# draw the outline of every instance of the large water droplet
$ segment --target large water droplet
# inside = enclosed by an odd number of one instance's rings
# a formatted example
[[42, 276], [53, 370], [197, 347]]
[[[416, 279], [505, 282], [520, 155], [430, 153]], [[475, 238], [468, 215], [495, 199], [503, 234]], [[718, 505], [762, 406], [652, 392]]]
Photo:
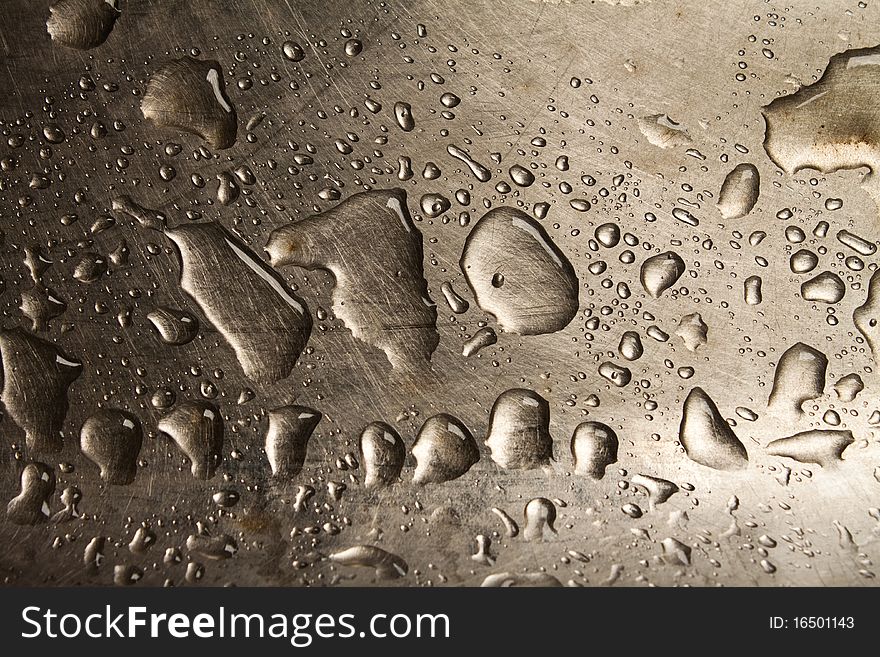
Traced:
[[634, 331], [627, 331], [622, 334], [618, 347], [618, 351], [623, 358], [630, 361], [634, 361], [638, 359], [643, 355], [644, 351], [641, 339], [638, 333]]
[[36, 452], [56, 452], [62, 449], [62, 436], [61, 432], [68, 409], [68, 388], [82, 373], [82, 364], [64, 354], [58, 347], [19, 328], [8, 330], [0, 330], [0, 352], [3, 366], [2, 399], [8, 413], [25, 433], [28, 450]]
[[158, 425], [159, 430], [168, 435], [191, 462], [191, 472], [195, 478], [207, 480], [214, 476], [215, 472], [223, 457], [224, 422], [218, 408], [209, 402], [193, 401], [185, 401], [161, 419]]
[[853, 323], [865, 339], [871, 351], [875, 361], [880, 360], [880, 270], [873, 273], [869, 281], [867, 296], [864, 304], [856, 308], [853, 312]]
[[408, 213], [405, 191], [396, 189], [356, 194], [327, 212], [309, 217], [272, 233], [266, 248], [274, 266], [295, 265], [312, 269], [321, 268], [329, 270], [337, 280], [333, 291], [334, 311], [358, 339], [383, 350], [393, 366], [405, 369], [414, 369], [427, 364], [440, 339], [436, 329], [436, 307], [429, 296], [423, 272], [422, 236]]
[[[794, 93], [775, 99], [763, 109], [766, 126], [764, 148], [772, 160], [789, 174], [806, 168], [815, 169], [826, 173], [844, 169], [855, 169], [866, 166], [873, 170], [880, 159], [880, 135], [877, 131], [880, 118], [874, 92], [880, 85], [880, 47], [849, 50], [832, 56], [821, 78], [813, 84], [802, 87]], [[864, 180], [867, 191], [880, 201], [879, 190], [872, 171]]]
[[745, 448], [731, 428], [721, 415], [713, 400], [699, 387], [694, 387], [685, 400], [679, 432], [679, 439], [689, 458], [698, 463], [717, 470], [732, 470], [745, 468], [748, 464], [748, 456]]
[[494, 404], [490, 415], [489, 426], [485, 443], [491, 451], [491, 458], [502, 467], [508, 469], [530, 469], [548, 465], [552, 455], [552, 438], [549, 432], [550, 411], [548, 402], [536, 392], [526, 389], [510, 389], [500, 394]]
[[308, 442], [314, 430], [322, 418], [322, 413], [310, 408], [296, 405], [288, 405], [269, 411], [269, 425], [265, 442], [265, 449], [273, 474], [280, 477], [294, 477], [301, 471], [307, 454]]
[[780, 414], [791, 419], [798, 419], [802, 412], [801, 406], [805, 401], [819, 397], [824, 393], [826, 371], [828, 363], [827, 357], [821, 352], [803, 343], [799, 342], [785, 351], [779, 359], [774, 376], [773, 384], [768, 402], [770, 412]]
[[588, 421], [580, 424], [575, 428], [571, 440], [571, 453], [575, 463], [575, 474], [588, 476], [600, 481], [605, 475], [605, 471], [608, 466], [617, 462], [619, 441], [617, 436], [612, 428], [602, 423], [594, 421]]
[[405, 576], [408, 571], [408, 565], [402, 558], [395, 554], [374, 546], [364, 545], [358, 545], [330, 554], [330, 560], [346, 566], [359, 566], [373, 568], [377, 577], [381, 579], [395, 579]]
[[645, 290], [652, 298], [657, 299], [679, 279], [685, 270], [685, 264], [681, 257], [675, 252], [670, 251], [647, 258], [642, 264], [640, 274], [640, 280]]
[[198, 319], [189, 312], [166, 307], [159, 307], [147, 314], [147, 318], [154, 327], [163, 341], [168, 344], [175, 345], [183, 345], [189, 343], [196, 337], [199, 327]]
[[[562, 252], [552, 241], [542, 226], [521, 211], [505, 206], [488, 212], [476, 224], [466, 240], [460, 264], [479, 306], [494, 315], [504, 330], [525, 335], [551, 333], [566, 327], [578, 311], [578, 279], [571, 264]], [[499, 285], [492, 284], [497, 280], [504, 281]], [[517, 254], [513, 261], [509, 254]]]
[[828, 304], [834, 304], [840, 301], [844, 297], [846, 289], [845, 285], [842, 279], [832, 272], [826, 271], [806, 281], [801, 286], [801, 296], [808, 301], [816, 301]]
[[115, 409], [102, 409], [91, 416], [84, 422], [80, 434], [80, 447], [84, 455], [100, 467], [100, 477], [109, 484], [126, 485], [134, 481], [137, 471], [137, 461], [141, 450], [143, 435], [141, 424], [137, 417], [126, 411]]
[[861, 377], [856, 373], [851, 373], [838, 379], [834, 385], [834, 389], [837, 396], [842, 402], [847, 403], [852, 402], [856, 397], [865, 387]]
[[199, 136], [213, 148], [222, 149], [228, 148], [235, 143], [237, 132], [237, 117], [235, 109], [226, 95], [222, 69], [217, 61], [203, 61], [188, 56], [169, 62], [152, 75], [141, 103], [141, 109], [144, 117], [153, 121], [160, 127], [176, 128]]
[[412, 131], [415, 127], [415, 121], [410, 104], [402, 101], [397, 101], [394, 106], [394, 114], [398, 125], [402, 130], [407, 132]]
[[310, 337], [312, 320], [304, 301], [294, 294], [279, 275], [240, 241], [217, 222], [181, 225], [165, 233], [178, 247], [181, 263], [180, 286], [195, 300], [202, 312], [233, 348], [245, 374], [254, 381], [270, 383], [288, 377]]
[[639, 129], [651, 144], [664, 149], [688, 145], [693, 141], [685, 128], [665, 114], [656, 114], [639, 118], [637, 122]]
[[47, 30], [54, 43], [73, 49], [85, 50], [94, 48], [104, 43], [109, 36], [120, 13], [118, 9], [118, 0], [59, 0], [49, 8], [50, 14], [46, 24]]
[[525, 506], [524, 511], [524, 519], [523, 538], [528, 541], [543, 540], [547, 534], [556, 534], [557, 531], [554, 526], [556, 520], [557, 514], [556, 508], [552, 501], [546, 498], [541, 497], [530, 500]]
[[550, 574], [541, 572], [525, 573], [500, 572], [489, 575], [483, 581], [480, 586], [490, 588], [527, 587], [561, 587], [563, 586], [559, 579]]
[[363, 431], [360, 437], [359, 446], [365, 473], [364, 484], [365, 488], [374, 488], [392, 485], [398, 480], [404, 463], [406, 452], [406, 447], [402, 439], [396, 431], [384, 422], [371, 422]]
[[417, 465], [412, 481], [417, 484], [432, 483], [439, 483], [455, 479], [465, 474], [479, 459], [479, 449], [473, 436], [466, 426], [457, 417], [442, 413], [425, 420], [411, 449]]
[[749, 163], [740, 163], [726, 177], [720, 191], [717, 206], [723, 218], [728, 220], [741, 218], [749, 213], [755, 205], [759, 197], [760, 185], [760, 177], [757, 168]]
[[23, 525], [33, 525], [47, 521], [50, 515], [48, 502], [55, 490], [56, 478], [52, 468], [42, 462], [33, 462], [24, 466], [20, 479], [20, 493], [7, 504], [7, 519], [14, 524]]
[[772, 441], [767, 446], [767, 454], [792, 458], [800, 462], [817, 464], [823, 467], [832, 467], [840, 462], [843, 451], [855, 441], [851, 431], [835, 430], [810, 430]]

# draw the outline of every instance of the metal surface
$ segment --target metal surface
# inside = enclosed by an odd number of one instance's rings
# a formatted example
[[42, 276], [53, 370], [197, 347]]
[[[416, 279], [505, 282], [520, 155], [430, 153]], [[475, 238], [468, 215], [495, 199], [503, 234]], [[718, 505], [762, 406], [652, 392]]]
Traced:
[[[0, 219], [2, 223], [3, 499], [11, 501], [0, 527], [0, 572], [6, 585], [351, 585], [581, 584], [586, 585], [872, 585], [878, 556], [876, 366], [871, 352], [874, 306], [867, 285], [876, 266], [877, 208], [860, 180], [874, 161], [874, 51], [815, 85], [835, 53], [877, 46], [877, 6], [852, 3], [489, 2], [120, 2], [118, 18], [107, 3], [59, 2], [48, 34], [49, 3], [6, 0], [0, 10]], [[800, 88], [797, 106], [769, 103]], [[775, 442], [811, 430], [836, 431]]]

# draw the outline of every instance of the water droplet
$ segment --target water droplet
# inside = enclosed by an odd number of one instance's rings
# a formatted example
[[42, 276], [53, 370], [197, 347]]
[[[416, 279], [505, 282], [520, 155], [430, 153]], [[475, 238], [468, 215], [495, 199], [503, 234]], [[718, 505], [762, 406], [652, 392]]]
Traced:
[[398, 125], [403, 131], [408, 132], [412, 131], [415, 127], [415, 121], [410, 104], [402, 101], [397, 101], [394, 106], [394, 114]]
[[768, 403], [769, 412], [780, 414], [790, 418], [799, 418], [802, 412], [801, 407], [804, 402], [822, 396], [825, 385], [825, 378], [828, 361], [823, 353], [799, 341], [783, 353], [778, 362]]
[[80, 434], [80, 447], [84, 455], [99, 467], [101, 478], [109, 484], [126, 485], [134, 481], [137, 471], [137, 462], [143, 439], [141, 424], [137, 417], [126, 411], [115, 409], [101, 409], [87, 419], [82, 426]]
[[222, 534], [215, 536], [209, 536], [201, 534], [191, 534], [186, 541], [186, 547], [189, 552], [198, 554], [208, 559], [215, 560], [224, 560], [230, 558], [236, 554], [238, 550], [238, 546], [235, 540], [230, 536], [226, 534]]
[[81, 257], [76, 266], [73, 273], [74, 278], [83, 283], [89, 284], [97, 281], [100, 277], [106, 273], [107, 269], [106, 259], [101, 255], [93, 253], [86, 253]]
[[862, 255], [867, 256], [873, 255], [877, 250], [877, 245], [861, 237], [846, 230], [840, 230], [836, 236], [838, 241]]
[[377, 547], [366, 545], [358, 545], [330, 554], [330, 560], [346, 566], [357, 566], [373, 568], [377, 577], [381, 579], [393, 579], [404, 577], [408, 572], [408, 565], [402, 558], [397, 555]]
[[852, 402], [856, 397], [865, 387], [861, 377], [856, 373], [851, 373], [840, 378], [834, 385], [835, 392], [839, 400], [845, 403]]
[[175, 345], [183, 345], [192, 341], [198, 333], [199, 327], [198, 319], [192, 314], [187, 311], [174, 309], [167, 307], [159, 307], [147, 314], [147, 318], [154, 327], [163, 341], [168, 344]]
[[288, 377], [308, 341], [312, 326], [311, 318], [304, 301], [292, 292], [282, 278], [233, 235], [217, 222], [181, 225], [165, 233], [177, 247], [181, 263], [180, 286], [198, 305], [204, 315], [233, 348], [246, 376], [254, 381], [270, 383]]
[[148, 526], [142, 525], [137, 528], [133, 537], [128, 546], [130, 551], [135, 554], [141, 554], [147, 551], [156, 541], [157, 535]]
[[632, 477], [631, 482], [635, 486], [643, 488], [648, 494], [650, 506], [652, 510], [657, 506], [666, 502], [673, 495], [679, 491], [679, 487], [672, 482], [665, 479], [643, 474], [637, 474]]
[[457, 314], [463, 314], [469, 309], [469, 303], [454, 290], [451, 282], [445, 282], [441, 284], [441, 290], [448, 305], [453, 312]]
[[527, 573], [520, 573], [502, 572], [489, 575], [483, 581], [480, 586], [488, 588], [529, 587], [538, 587], [542, 588], [551, 587], [563, 587], [559, 579], [550, 574], [541, 572]]
[[294, 62], [301, 62], [305, 57], [305, 52], [299, 44], [293, 41], [287, 40], [282, 45], [282, 52], [285, 58]]
[[461, 148], [450, 143], [447, 147], [447, 153], [451, 156], [461, 161], [467, 165], [473, 175], [481, 182], [488, 182], [491, 178], [491, 173], [488, 168], [478, 162], [469, 154]]
[[24, 466], [21, 472], [20, 481], [20, 493], [7, 504], [7, 519], [11, 522], [18, 525], [33, 525], [48, 521], [50, 514], [48, 502], [55, 490], [56, 478], [52, 468], [42, 462], [31, 462]]
[[636, 331], [627, 331], [622, 334], [618, 348], [620, 355], [627, 360], [634, 361], [639, 359], [643, 355], [644, 351], [640, 336]]
[[[274, 266], [294, 265], [311, 269], [325, 268], [334, 275], [336, 283], [333, 292], [333, 310], [357, 338], [384, 351], [393, 366], [411, 370], [428, 362], [439, 341], [436, 325], [436, 307], [429, 297], [423, 270], [422, 236], [410, 217], [403, 190], [378, 190], [354, 195], [331, 210], [273, 231], [266, 247]], [[372, 246], [367, 251], [363, 247], [367, 242]]]
[[606, 468], [617, 461], [618, 451], [618, 438], [614, 430], [602, 423], [594, 421], [588, 421], [580, 424], [575, 428], [571, 440], [571, 452], [575, 465], [575, 474], [588, 476], [599, 481], [604, 477]]
[[165, 128], [176, 128], [197, 135], [213, 148], [222, 149], [229, 148], [235, 143], [237, 132], [237, 114], [225, 92], [222, 69], [217, 61], [203, 61], [187, 56], [168, 63], [152, 75], [141, 103], [141, 109], [144, 117]]
[[663, 557], [666, 562], [672, 565], [677, 565], [688, 566], [691, 562], [691, 555], [692, 549], [687, 545], [674, 538], [669, 537], [662, 540], [661, 544], [663, 551]]
[[502, 509], [495, 507], [491, 509], [494, 514], [500, 518], [505, 527], [507, 537], [512, 538], [516, 537], [519, 533], [519, 527], [514, 519]]
[[598, 225], [594, 234], [597, 241], [603, 246], [607, 248], [611, 248], [615, 247], [620, 243], [621, 233], [619, 226], [615, 223], [609, 223], [611, 222]]
[[356, 39], [348, 39], [344, 45], [344, 51], [347, 57], [355, 57], [361, 53], [363, 49], [363, 44], [360, 40]]
[[800, 274], [806, 273], [812, 271], [818, 265], [819, 259], [815, 253], [806, 249], [800, 249], [792, 255], [789, 262], [790, 268], [793, 273]]
[[556, 535], [557, 532], [554, 526], [557, 515], [556, 506], [547, 498], [539, 497], [531, 500], [527, 503], [524, 509], [524, 519], [523, 538], [528, 541], [543, 540], [548, 532]]
[[450, 92], [446, 92], [441, 95], [440, 100], [441, 104], [445, 107], [450, 109], [454, 108], [460, 104], [461, 100], [458, 96]]
[[[502, 207], [491, 210], [482, 217], [472, 229], [465, 243], [460, 264], [479, 307], [496, 317], [503, 330], [525, 335], [551, 333], [566, 327], [578, 311], [578, 279], [570, 262], [549, 237], [543, 227], [524, 213], [511, 208]], [[497, 274], [503, 274], [503, 286], [492, 285]], [[511, 252], [518, 254], [515, 263], [510, 258]]]
[[[879, 48], [865, 48], [845, 51], [831, 57], [821, 78], [813, 84], [802, 87], [794, 93], [775, 99], [763, 109], [766, 126], [764, 148], [772, 160], [788, 174], [807, 168], [825, 172], [874, 166], [878, 144], [874, 136], [875, 112], [869, 94], [852, 92], [875, 88], [880, 72]], [[863, 178], [869, 191], [876, 196], [873, 173]]]
[[83, 50], [92, 49], [104, 43], [109, 36], [120, 13], [118, 9], [118, 0], [59, 0], [49, 8], [50, 14], [46, 24], [47, 30], [53, 42], [68, 48]]
[[405, 444], [397, 432], [390, 426], [382, 422], [372, 422], [363, 430], [359, 442], [361, 457], [365, 472], [364, 487], [371, 488], [389, 486], [397, 481], [403, 466], [406, 452]]
[[133, 585], [139, 581], [144, 577], [144, 570], [136, 565], [130, 564], [118, 564], [114, 566], [114, 574], [113, 578], [114, 584], [121, 586]]
[[825, 467], [833, 467], [840, 461], [843, 451], [855, 441], [850, 431], [832, 430], [810, 430], [772, 441], [767, 446], [767, 454], [791, 458], [804, 463], [813, 463]]
[[240, 193], [240, 189], [233, 175], [226, 171], [223, 171], [217, 174], [218, 185], [217, 190], [217, 199], [220, 204], [227, 207], [236, 201]]
[[733, 470], [745, 468], [748, 464], [748, 456], [745, 448], [718, 410], [713, 400], [699, 387], [694, 387], [685, 400], [679, 432], [679, 439], [689, 458], [698, 463], [717, 470]]
[[761, 305], [763, 298], [763, 292], [762, 288], [763, 282], [760, 276], [753, 275], [747, 278], [744, 282], [743, 292], [744, 296], [744, 301], [749, 305]]
[[438, 193], [430, 193], [422, 195], [420, 202], [420, 206], [423, 213], [430, 218], [434, 218], [449, 210], [451, 204], [448, 198]]
[[654, 114], [637, 119], [639, 129], [652, 145], [665, 149], [670, 148], [690, 145], [692, 141], [686, 129], [665, 114]]
[[106, 537], [102, 536], [97, 536], [92, 538], [86, 546], [83, 553], [83, 563], [92, 574], [96, 574], [105, 559], [104, 553], [106, 541]]
[[62, 430], [68, 409], [68, 388], [81, 374], [83, 364], [69, 357], [56, 346], [19, 328], [8, 330], [0, 330], [0, 348], [3, 375], [2, 400], [10, 416], [25, 433], [27, 448], [34, 452], [59, 452], [62, 447]]
[[197, 401], [184, 401], [159, 421], [158, 427], [161, 432], [169, 436], [183, 453], [191, 462], [191, 471], [194, 477], [205, 480], [212, 478], [223, 457], [224, 422], [219, 410], [212, 403]]
[[843, 299], [846, 291], [845, 285], [841, 278], [832, 272], [825, 271], [801, 284], [801, 296], [808, 301], [816, 301], [828, 304], [834, 304]]
[[550, 411], [548, 402], [536, 392], [526, 389], [510, 389], [500, 394], [493, 405], [489, 421], [489, 426], [485, 443], [491, 451], [491, 459], [506, 469], [530, 469], [547, 465], [552, 457], [552, 438], [549, 432]]
[[757, 420], [759, 416], [752, 410], [746, 407], [738, 407], [734, 410], [738, 416], [746, 421], [753, 422]]
[[621, 387], [628, 385], [632, 378], [631, 372], [628, 368], [621, 366], [609, 361], [607, 361], [599, 365], [598, 371], [599, 375], [616, 386]]
[[679, 324], [676, 334], [681, 337], [686, 347], [690, 351], [695, 351], [707, 342], [708, 326], [702, 319], [700, 313], [692, 313], [682, 317]]
[[753, 209], [759, 198], [760, 186], [760, 177], [757, 168], [749, 163], [740, 163], [726, 177], [720, 191], [717, 206], [722, 217], [727, 220], [737, 219], [745, 216]]
[[681, 257], [674, 252], [670, 251], [647, 258], [643, 263], [640, 272], [640, 281], [646, 291], [652, 298], [657, 299], [679, 279], [685, 270], [685, 264]]
[[414, 484], [439, 483], [452, 480], [462, 476], [479, 460], [479, 449], [473, 436], [465, 425], [456, 417], [442, 413], [425, 420], [411, 449], [417, 463], [413, 479]]
[[520, 165], [517, 164], [510, 167], [509, 172], [510, 177], [518, 186], [525, 187], [529, 187], [534, 183], [535, 177], [533, 173], [528, 169]]
[[477, 330], [471, 338], [465, 342], [462, 352], [462, 356], [469, 357], [475, 355], [482, 349], [493, 344], [497, 343], [497, 336], [494, 330], [490, 327], [484, 327]]
[[856, 308], [853, 313], [853, 323], [864, 337], [876, 361], [880, 356], [880, 271], [875, 271], [869, 280], [867, 297], [864, 304]]
[[149, 229], [161, 231], [165, 229], [167, 218], [163, 213], [148, 209], [136, 203], [129, 196], [120, 196], [112, 199], [112, 207], [114, 211], [125, 213], [137, 221], [140, 226]]
[[265, 450], [274, 476], [289, 478], [295, 477], [301, 471], [306, 458], [309, 439], [322, 418], [322, 413], [310, 408], [296, 405], [290, 405], [277, 408], [269, 411], [269, 425], [265, 441]]

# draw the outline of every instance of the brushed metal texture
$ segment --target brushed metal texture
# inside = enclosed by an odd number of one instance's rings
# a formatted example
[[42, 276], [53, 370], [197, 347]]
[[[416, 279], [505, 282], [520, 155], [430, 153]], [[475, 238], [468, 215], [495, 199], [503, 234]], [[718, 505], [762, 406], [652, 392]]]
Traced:
[[0, 13], [0, 291], [2, 369], [0, 579], [4, 585], [480, 586], [484, 585], [690, 586], [874, 585], [880, 532], [877, 385], [877, 216], [872, 171], [879, 145], [873, 115], [880, 76], [876, 3], [591, 2], [587, 0], [403, 1], [136, 2], [4, 0]]

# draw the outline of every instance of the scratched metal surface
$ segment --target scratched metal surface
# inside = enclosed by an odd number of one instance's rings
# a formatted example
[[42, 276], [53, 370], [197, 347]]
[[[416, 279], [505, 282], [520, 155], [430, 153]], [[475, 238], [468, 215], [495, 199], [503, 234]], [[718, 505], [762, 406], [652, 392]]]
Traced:
[[[0, 15], [0, 219], [2, 223], [3, 435], [0, 481], [3, 503], [37, 504], [31, 516], [12, 509], [0, 523], [0, 570], [5, 585], [405, 585], [477, 585], [489, 581], [602, 585], [872, 585], [878, 553], [876, 390], [872, 353], [852, 314], [865, 303], [876, 251], [844, 264], [855, 252], [834, 237], [843, 228], [874, 243], [878, 210], [860, 182], [866, 171], [785, 171], [765, 153], [763, 106], [819, 79], [833, 54], [879, 43], [875, 3], [639, 2], [501, 0], [493, 2], [124, 2], [105, 42], [86, 51], [64, 46], [47, 34], [48, 2], [5, 0]], [[550, 333], [506, 330], [478, 303], [459, 266], [466, 237], [489, 208], [518, 208], [538, 223], [575, 269], [578, 294], [575, 316]], [[307, 346], [288, 376], [245, 376], [247, 365], [215, 318], [246, 308], [250, 324], [234, 328], [234, 339], [288, 345], [290, 334], [271, 322], [272, 302], [246, 303], [253, 277], [225, 251], [212, 261], [210, 237], [194, 235], [194, 279], [185, 291], [175, 241], [112, 204], [125, 195], [175, 228], [215, 221], [276, 270], [312, 317]], [[216, 148], [217, 124], [201, 136], [143, 117], [148, 81], [168, 62], [188, 56], [218, 63], [227, 98], [236, 111], [237, 138], [231, 148]], [[412, 224], [422, 236], [422, 274], [436, 309], [436, 349], [418, 303], [418, 260], [377, 220], [385, 201], [321, 226], [313, 241], [312, 269], [280, 265], [264, 251], [272, 233], [344, 203], [360, 191], [404, 189]], [[525, 470], [501, 466], [485, 444], [493, 402], [510, 388], [527, 388], [548, 400], [554, 459]], [[451, 481], [413, 485], [412, 443], [427, 417], [451, 413], [471, 430], [481, 451], [478, 463]], [[82, 427], [100, 409], [122, 409], [139, 419], [144, 433], [132, 483], [110, 484], [80, 448]], [[695, 386], [705, 390], [749, 454], [746, 466], [723, 470], [698, 463], [682, 448], [679, 432], [685, 400]], [[159, 422], [187, 402], [211, 403], [223, 418], [222, 463], [202, 480]], [[781, 354], [800, 341], [828, 357], [827, 375], [800, 412], [774, 414], [767, 404]], [[293, 403], [321, 412], [300, 473], [274, 477], [265, 449], [270, 411]], [[398, 431], [408, 451], [398, 483], [367, 489], [358, 437], [375, 420]], [[569, 444], [577, 424], [601, 421], [619, 436], [619, 455], [599, 480], [576, 472]], [[717, 205], [724, 177], [739, 163], [752, 163], [760, 174], [760, 197], [744, 217], [724, 218]], [[770, 441], [813, 429], [853, 432], [841, 459], [808, 445], [797, 459], [771, 454]], [[667, 250], [680, 254], [685, 270], [673, 287], [654, 299], [638, 279], [643, 261]], [[82, 372], [57, 396], [34, 360], [34, 338], [56, 345]], [[180, 346], [165, 343], [146, 315], [161, 307], [185, 311], [199, 320], [196, 338]], [[801, 283], [825, 269], [840, 276], [846, 295], [831, 304], [803, 299]], [[59, 452], [26, 441], [27, 416], [45, 431], [62, 401]], [[58, 480], [42, 506], [39, 485], [22, 501], [22, 473], [33, 460]], [[590, 247], [597, 226], [611, 222], [635, 237], [634, 246]], [[219, 200], [217, 175], [248, 165], [256, 181]], [[669, 500], [654, 504], [635, 475], [655, 476], [678, 486]], [[620, 356], [619, 341], [627, 329], [640, 334], [645, 354], [632, 362]], [[820, 265], [812, 274], [795, 274], [788, 259], [800, 247], [814, 252]], [[492, 172], [484, 183], [446, 149], [458, 144]], [[484, 326], [494, 328], [498, 341], [465, 358], [463, 344]], [[509, 280], [531, 275], [527, 255], [513, 250], [503, 264]], [[540, 286], [526, 300], [538, 312], [558, 313], [558, 298]], [[600, 363], [627, 366], [633, 379], [622, 388], [599, 375]], [[834, 389], [838, 380], [856, 372], [866, 389], [847, 402]], [[856, 158], [823, 167], [852, 169], [873, 162], [870, 129]], [[762, 277], [762, 304], [746, 304], [742, 287], [749, 276]], [[446, 281], [469, 303], [467, 312], [454, 314], [440, 289]], [[420, 204], [425, 194], [442, 194], [452, 206], [433, 217]], [[392, 351], [401, 350], [429, 355], [414, 367], [391, 365]], [[392, 110], [399, 100], [410, 103], [416, 128], [405, 131]], [[851, 90], [847, 112], [876, 94], [869, 81]], [[515, 163], [532, 171], [534, 183], [521, 187], [508, 173]], [[391, 555], [338, 557], [355, 546], [377, 546]], [[705, 344], [687, 328], [695, 312], [707, 326]], [[400, 156], [412, 158], [413, 178], [398, 179]], [[288, 40], [302, 45], [304, 58], [296, 62], [283, 51]], [[520, 528], [514, 537], [492, 508], [505, 510]], [[154, 394], [172, 390], [175, 405], [157, 409]], [[241, 499], [225, 508], [214, 497], [224, 491]], [[800, 245], [785, 236], [792, 225], [806, 234]], [[662, 343], [646, 334], [652, 324], [670, 336]], [[88, 548], [104, 536], [100, 566]], [[725, 431], [700, 425], [696, 441]], [[334, 284], [350, 302], [334, 309]], [[430, 161], [441, 171], [433, 180], [421, 174]], [[439, 100], [448, 91], [461, 99], [453, 108]], [[672, 209], [686, 210], [698, 225], [677, 219]], [[820, 220], [830, 223], [825, 238], [812, 233]], [[458, 189], [469, 190], [469, 206], [455, 199]], [[601, 274], [587, 268], [600, 259], [609, 265]], [[750, 422], [735, 409], [749, 408], [759, 417]], [[555, 509], [554, 532], [541, 523]], [[99, 120], [107, 134], [89, 134]]]

